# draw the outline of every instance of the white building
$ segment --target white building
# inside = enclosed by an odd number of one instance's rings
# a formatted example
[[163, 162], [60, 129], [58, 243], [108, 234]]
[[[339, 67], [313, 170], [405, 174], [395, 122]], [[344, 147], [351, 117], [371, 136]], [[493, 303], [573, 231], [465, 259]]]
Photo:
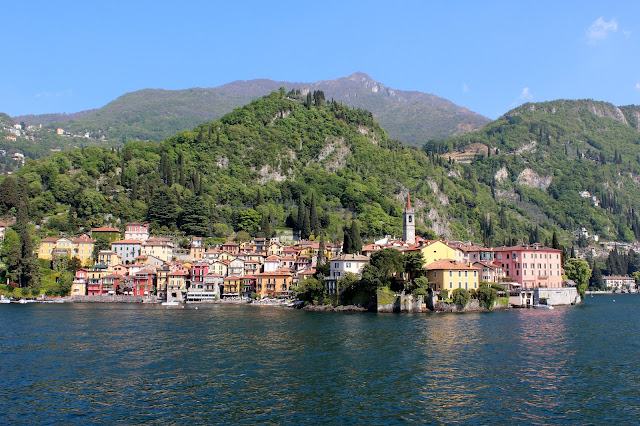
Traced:
[[365, 265], [369, 262], [369, 258], [367, 256], [356, 254], [345, 254], [330, 260], [330, 275], [325, 278], [325, 287], [327, 292], [331, 294], [335, 294], [339, 291], [337, 283], [342, 278], [348, 273], [352, 273], [358, 275], [360, 278]]

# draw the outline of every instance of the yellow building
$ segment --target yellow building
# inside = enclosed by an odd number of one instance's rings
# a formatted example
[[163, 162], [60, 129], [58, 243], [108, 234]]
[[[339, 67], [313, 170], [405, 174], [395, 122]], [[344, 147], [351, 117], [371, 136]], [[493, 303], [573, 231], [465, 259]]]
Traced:
[[110, 271], [115, 266], [121, 264], [122, 262], [121, 258], [115, 252], [111, 250], [101, 250], [98, 254], [98, 260], [97, 265], [105, 265]]
[[426, 274], [429, 284], [436, 292], [444, 290], [450, 293], [454, 290], [459, 288], [469, 290], [474, 290], [478, 289], [479, 283], [479, 270], [470, 266], [465, 263], [446, 259], [442, 259], [431, 263], [426, 266], [427, 271]]
[[38, 258], [50, 260], [55, 256], [62, 256], [77, 257], [81, 261], [83, 265], [87, 266], [92, 264], [92, 260], [94, 241], [86, 233], [77, 238], [68, 238], [64, 237], [60, 238], [51, 237], [42, 239], [41, 244], [38, 250]]
[[285, 270], [276, 270], [278, 271], [260, 273], [256, 275], [256, 292], [260, 294], [261, 297], [288, 296], [291, 294], [291, 287], [293, 280], [291, 273]]
[[173, 257], [173, 246], [168, 239], [160, 238], [149, 238], [146, 242], [142, 244], [141, 249], [141, 254], [143, 255], [152, 256], [165, 262], [170, 262]]
[[421, 252], [424, 260], [423, 268], [426, 268], [430, 264], [439, 260], [446, 259], [463, 263], [464, 253], [461, 251], [451, 247], [442, 241], [432, 241], [426, 245], [413, 249], [405, 250], [404, 254]]

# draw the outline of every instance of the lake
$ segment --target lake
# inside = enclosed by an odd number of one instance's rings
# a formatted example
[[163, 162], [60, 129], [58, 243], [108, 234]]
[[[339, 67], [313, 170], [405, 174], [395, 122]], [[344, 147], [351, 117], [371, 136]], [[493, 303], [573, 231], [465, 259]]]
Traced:
[[448, 314], [392, 314], [313, 312], [265, 306], [189, 305], [185, 309], [135, 304], [54, 304], [0, 305], [0, 348], [2, 379], [0, 401], [3, 423], [318, 423], [380, 424], [409, 422], [436, 423], [638, 423], [640, 416], [640, 295], [599, 295], [586, 298], [584, 305], [546, 310], [516, 310], [488, 313]]

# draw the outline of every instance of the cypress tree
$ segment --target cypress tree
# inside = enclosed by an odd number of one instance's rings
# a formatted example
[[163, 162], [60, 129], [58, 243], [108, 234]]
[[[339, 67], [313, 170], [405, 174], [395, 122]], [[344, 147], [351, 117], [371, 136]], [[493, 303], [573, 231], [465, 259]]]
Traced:
[[315, 194], [316, 193], [312, 193], [311, 203], [310, 208], [310, 223], [311, 229], [313, 234], [317, 236], [320, 232], [320, 225], [316, 207]]
[[303, 228], [304, 217], [305, 207], [304, 201], [302, 197], [302, 194], [299, 194], [299, 203], [298, 208], [297, 221], [296, 225], [298, 230], [301, 231]]
[[302, 239], [308, 239], [311, 234], [310, 214], [308, 209], [305, 209], [303, 223], [302, 235]]
[[316, 265], [321, 265], [325, 263], [325, 259], [326, 259], [325, 255], [325, 251], [326, 247], [325, 248], [324, 234], [321, 234], [320, 238], [318, 255]]
[[352, 248], [352, 253], [357, 253], [361, 252], [362, 248], [362, 242], [360, 234], [359, 227], [355, 220], [351, 222], [350, 233]]

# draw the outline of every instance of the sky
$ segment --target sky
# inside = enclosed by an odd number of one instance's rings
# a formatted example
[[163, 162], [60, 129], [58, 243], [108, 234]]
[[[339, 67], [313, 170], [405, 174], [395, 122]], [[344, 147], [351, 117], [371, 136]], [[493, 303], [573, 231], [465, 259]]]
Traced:
[[4, 43], [0, 65], [0, 111], [12, 115], [72, 112], [101, 107], [127, 92], [148, 88], [177, 89], [218, 86], [236, 80], [266, 78], [281, 81], [306, 82], [335, 79], [361, 71], [392, 89], [430, 92], [492, 119], [525, 102], [590, 98], [619, 105], [640, 104], [640, 2], [630, 1], [393, 1], [214, 1], [37, 1], [24, 0], [4, 3], [0, 36]]

